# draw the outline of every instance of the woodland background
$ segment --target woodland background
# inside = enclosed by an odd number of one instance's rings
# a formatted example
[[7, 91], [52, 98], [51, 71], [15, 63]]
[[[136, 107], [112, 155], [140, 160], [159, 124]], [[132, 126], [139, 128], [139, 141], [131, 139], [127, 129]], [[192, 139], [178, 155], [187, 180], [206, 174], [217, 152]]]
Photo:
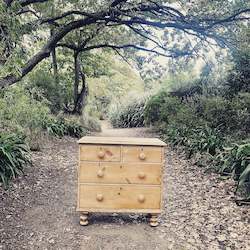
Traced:
[[109, 119], [114, 127], [132, 127], [153, 126], [166, 142], [185, 151], [187, 158], [191, 158], [198, 167], [204, 167], [216, 172], [227, 178], [233, 178], [236, 182], [237, 197], [249, 199], [250, 195], [250, 89], [249, 80], [250, 74], [249, 19], [250, 7], [248, 1], [135, 1], [124, 1], [24, 0], [18, 1], [4, 0], [0, 4], [0, 177], [3, 187], [7, 188], [11, 179], [19, 175], [30, 162], [30, 151], [39, 150], [45, 137], [54, 137], [72, 136], [77, 138], [100, 129], [99, 119]]

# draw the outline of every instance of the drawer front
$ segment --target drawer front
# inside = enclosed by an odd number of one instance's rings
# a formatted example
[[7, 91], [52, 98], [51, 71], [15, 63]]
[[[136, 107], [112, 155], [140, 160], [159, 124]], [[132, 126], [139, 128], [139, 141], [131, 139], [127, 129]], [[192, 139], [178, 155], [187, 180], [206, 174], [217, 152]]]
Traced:
[[87, 208], [114, 209], [160, 209], [161, 201], [160, 186], [148, 186], [126, 185], [83, 185], [79, 185], [79, 208], [82, 209]]
[[162, 161], [162, 147], [141, 146], [123, 146], [122, 149], [123, 162], [142, 162], [161, 163]]
[[161, 164], [153, 163], [144, 163], [146, 164], [138, 163], [105, 163], [103, 162], [99, 163], [95, 163], [81, 162], [79, 168], [79, 182], [92, 183], [110, 183], [133, 184], [156, 184], [161, 185]]
[[121, 158], [121, 150], [119, 145], [115, 146], [105, 145], [80, 145], [80, 160], [83, 161], [96, 161], [119, 162]]

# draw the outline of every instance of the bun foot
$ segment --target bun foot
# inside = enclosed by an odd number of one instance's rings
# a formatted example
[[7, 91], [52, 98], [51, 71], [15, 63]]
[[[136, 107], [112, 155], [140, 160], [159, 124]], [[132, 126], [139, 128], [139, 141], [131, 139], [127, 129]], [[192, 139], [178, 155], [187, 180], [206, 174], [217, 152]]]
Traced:
[[87, 226], [89, 223], [88, 218], [88, 214], [89, 216], [88, 212], [83, 212], [80, 217], [80, 225], [83, 226]]
[[157, 227], [159, 224], [158, 219], [158, 215], [155, 214], [151, 214], [151, 216], [149, 220], [149, 223], [151, 227]]

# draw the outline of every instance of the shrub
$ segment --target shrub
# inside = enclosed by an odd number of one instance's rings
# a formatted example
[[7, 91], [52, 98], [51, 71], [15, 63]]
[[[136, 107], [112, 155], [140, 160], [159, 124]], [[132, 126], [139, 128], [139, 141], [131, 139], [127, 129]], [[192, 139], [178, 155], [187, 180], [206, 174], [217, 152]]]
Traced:
[[245, 188], [249, 199], [250, 197], [250, 143], [248, 142], [241, 142], [240, 144], [234, 143], [233, 143], [231, 147], [224, 148], [217, 156], [216, 159], [217, 159], [216, 166], [219, 173], [224, 174], [232, 174], [233, 178], [238, 182], [237, 189], [237, 190], [241, 188]]
[[219, 96], [215, 97], [205, 97], [201, 98], [196, 107], [197, 113], [202, 119], [206, 121], [211, 128], [218, 129], [224, 134], [231, 134], [237, 132], [238, 134], [247, 135], [250, 131], [249, 125], [250, 123], [250, 93], [243, 93], [230, 100], [224, 98]]
[[196, 115], [195, 110], [193, 103], [189, 102], [183, 101], [179, 98], [170, 96], [165, 90], [160, 90], [158, 94], [149, 99], [147, 103], [146, 102], [145, 112], [144, 112], [146, 124], [151, 124], [155, 125], [164, 124], [171, 124], [175, 123], [177, 127], [179, 123], [184, 124], [188, 126], [192, 126], [197, 125], [201, 122], [198, 116]]
[[164, 138], [166, 139], [175, 146], [184, 146], [186, 151], [189, 159], [193, 154], [200, 153], [207, 153], [211, 155], [215, 155], [218, 151], [222, 149], [224, 139], [221, 137], [217, 131], [212, 129], [207, 126], [199, 127], [190, 127], [184, 124], [179, 124], [178, 127], [175, 123], [167, 126], [167, 128], [163, 131], [166, 137]]
[[235, 118], [235, 110], [234, 110], [230, 101], [223, 98], [223, 97], [218, 96], [216, 97], [205, 97], [201, 98], [197, 106], [197, 113], [208, 123], [210, 127], [219, 129], [227, 134], [230, 130], [234, 129], [237, 125], [237, 120], [233, 119]]
[[122, 103], [117, 104], [113, 104], [110, 108], [109, 113], [109, 118], [111, 122], [111, 124], [115, 127], [125, 128], [140, 127], [144, 126], [144, 113], [145, 105], [147, 97], [145, 96], [144, 96], [140, 98], [136, 97], [130, 98]]
[[[162, 90], [157, 93], [159, 94], [154, 95], [150, 98], [148, 100], [146, 103], [144, 114], [145, 116], [145, 120], [147, 124], [154, 124], [157, 122], [163, 121], [162, 120], [162, 111], [161, 107], [166, 101], [169, 97], [168, 93], [165, 91]], [[177, 98], [174, 98], [174, 100], [177, 100]]]
[[55, 136], [62, 137], [67, 135], [70, 136], [78, 138], [83, 136], [87, 134], [87, 130], [77, 119], [71, 118], [70, 117], [66, 118], [62, 116], [54, 117], [55, 116], [51, 116], [46, 120], [44, 121], [43, 128], [46, 129], [49, 134]]
[[11, 179], [14, 178], [23, 172], [23, 168], [31, 163], [30, 162], [28, 147], [26, 146], [24, 137], [20, 135], [16, 134], [12, 134], [4, 132], [0, 132], [0, 179], [6, 188], [7, 187]]
[[47, 67], [47, 65], [43, 65], [43, 67], [38, 69], [30, 74], [29, 77], [27, 88], [29, 89], [33, 89], [34, 88], [39, 90], [48, 101], [48, 105], [52, 113], [57, 113], [62, 110], [63, 110], [64, 104], [67, 103], [67, 98], [71, 98], [72, 96], [68, 97], [70, 90], [67, 89], [68, 87], [64, 79], [60, 77], [59, 82], [58, 84], [55, 78]]
[[[0, 126], [0, 130], [10, 131], [14, 133], [23, 133], [26, 137], [26, 141], [30, 147], [30, 148], [35, 149], [39, 148], [38, 142], [42, 132], [44, 122], [47, 118], [50, 112], [47, 105], [47, 101], [41, 97], [40, 101], [33, 99], [32, 96], [34, 94], [33, 90], [27, 91], [21, 86], [16, 86], [13, 88], [11, 88], [2, 92], [2, 96], [0, 99], [0, 119], [1, 121]], [[37, 95], [40, 93], [36, 93]]]
[[245, 188], [250, 199], [250, 147], [249, 143], [234, 144], [229, 148], [222, 147], [233, 141], [248, 137], [250, 130], [250, 93], [240, 93], [229, 100], [221, 96], [200, 96], [199, 98], [184, 100], [181, 98], [173, 97], [162, 90], [154, 96], [147, 102], [145, 110], [145, 118], [148, 123], [156, 125], [160, 130], [165, 140], [176, 146], [181, 146], [187, 154], [188, 158], [193, 157], [199, 166], [207, 166], [212, 169], [215, 168], [219, 173], [232, 175], [237, 182], [237, 190], [241, 190]]
[[[237, 45], [238, 49], [234, 50], [232, 54], [233, 56], [234, 65], [227, 77], [225, 87], [224, 95], [227, 97], [231, 97], [236, 95], [240, 92], [250, 92], [250, 86], [249, 82], [250, 76], [250, 50], [248, 44], [248, 39], [243, 39], [240, 41], [245, 41], [245, 44]], [[245, 35], [249, 36], [249, 28]]]
[[235, 128], [235, 131], [240, 138], [246, 138], [250, 133], [250, 93], [239, 93], [239, 95], [238, 95], [232, 99], [232, 107], [234, 107], [235, 112], [235, 116], [231, 118], [236, 120], [237, 124]]
[[88, 131], [99, 132], [101, 131], [101, 127], [100, 122], [97, 118], [85, 114], [81, 116], [80, 119], [79, 119], [84, 128], [88, 130]]

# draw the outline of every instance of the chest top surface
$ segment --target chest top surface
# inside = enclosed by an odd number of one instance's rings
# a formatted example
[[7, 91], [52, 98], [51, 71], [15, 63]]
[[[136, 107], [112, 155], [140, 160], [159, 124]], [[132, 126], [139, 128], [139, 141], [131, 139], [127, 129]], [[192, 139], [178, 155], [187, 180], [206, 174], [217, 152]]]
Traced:
[[80, 144], [101, 144], [120, 145], [140, 145], [151, 146], [166, 146], [166, 144], [164, 142], [157, 138], [148, 138], [128, 137], [102, 137], [88, 136], [84, 136], [86, 137], [82, 137], [78, 142]]

